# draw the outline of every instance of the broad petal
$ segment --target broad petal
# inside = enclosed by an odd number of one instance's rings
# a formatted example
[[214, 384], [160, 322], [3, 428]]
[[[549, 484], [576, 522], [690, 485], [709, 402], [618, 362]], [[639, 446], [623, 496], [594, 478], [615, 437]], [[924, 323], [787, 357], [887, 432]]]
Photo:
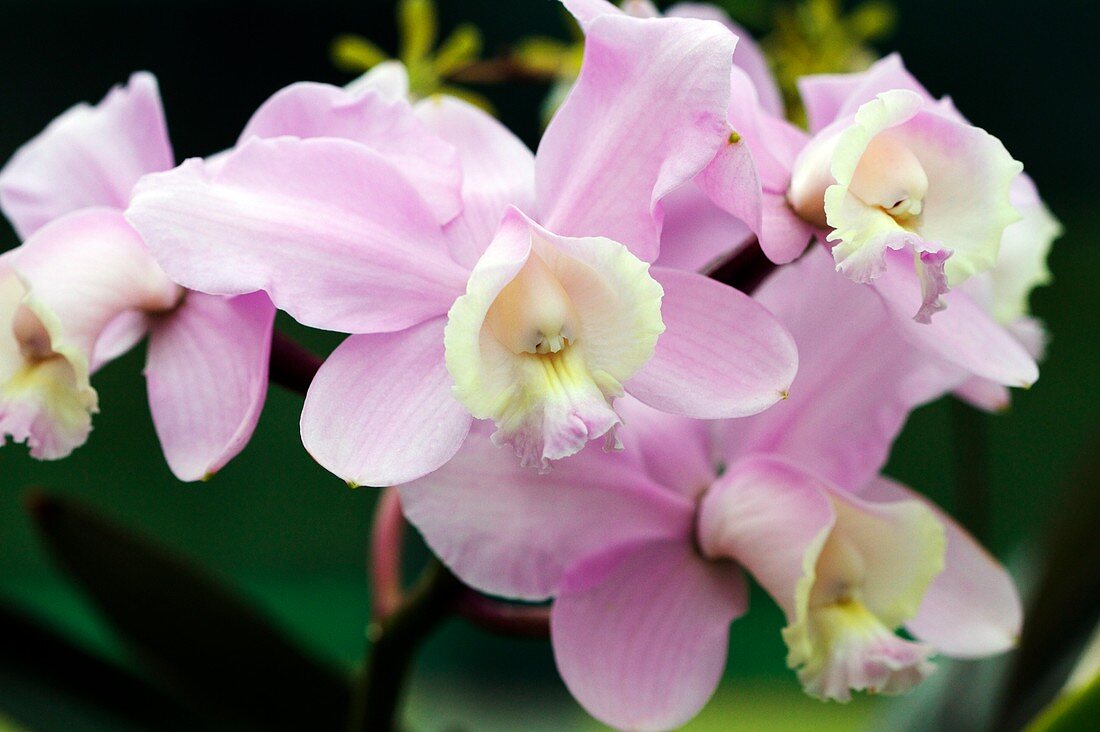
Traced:
[[665, 411], [697, 418], [713, 419], [756, 414], [786, 397], [798, 365], [798, 355], [793, 338], [773, 315], [747, 295], [698, 274], [654, 267], [651, 272], [666, 292], [661, 307], [666, 330], [658, 339], [653, 358], [625, 385], [628, 392], [649, 405]]
[[733, 68], [731, 76], [731, 93], [728, 115], [734, 131], [700, 176], [700, 184], [716, 204], [743, 221], [756, 233], [765, 254], [776, 263], [787, 263], [802, 253], [815, 230], [797, 216], [787, 203], [786, 195], [795, 158], [806, 142], [806, 136], [783, 119], [769, 114], [762, 108], [757, 92], [749, 76], [741, 68]]
[[0, 205], [22, 239], [26, 239], [46, 223], [66, 213], [93, 206], [126, 207], [133, 187], [143, 174], [169, 169], [174, 162], [156, 80], [152, 74], [141, 72], [132, 75], [126, 87], [115, 86], [97, 106], [78, 104], [51, 122], [43, 132], [19, 149], [0, 173]]
[[149, 343], [145, 373], [151, 413], [168, 465], [179, 480], [190, 481], [210, 478], [245, 447], [256, 426], [267, 392], [271, 337], [275, 310], [265, 294], [257, 293], [231, 298], [189, 292], [179, 307], [168, 315], [154, 321]]
[[892, 444], [913, 408], [947, 393], [967, 377], [963, 372], [916, 349], [896, 332], [897, 325], [870, 288], [853, 283], [835, 272], [828, 251], [816, 246], [797, 262], [782, 267], [762, 284], [753, 297], [789, 327], [799, 350], [799, 367], [787, 400], [750, 419], [722, 421], [714, 426], [719, 457], [729, 463], [752, 452], [779, 455], [834, 483], [852, 490], [872, 477], [885, 462]]
[[453, 219], [463, 207], [460, 192], [463, 176], [457, 151], [444, 139], [435, 135], [420, 121], [405, 98], [387, 96], [383, 92], [355, 91], [315, 82], [299, 82], [282, 89], [261, 105], [246, 125], [238, 141], [242, 143], [253, 137], [268, 138], [291, 136], [302, 138], [327, 137], [340, 138], [363, 144], [378, 153], [403, 174], [429, 205], [440, 223], [444, 224]]
[[905, 625], [917, 637], [931, 644], [944, 654], [958, 658], [975, 658], [1008, 650], [1016, 644], [1021, 629], [1023, 613], [1019, 594], [1011, 575], [968, 533], [941, 510], [921, 495], [883, 477], [870, 482], [861, 492], [861, 497], [873, 501], [891, 502], [905, 500], [919, 501], [933, 511], [946, 530], [947, 546], [944, 570], [930, 583], [916, 616]]
[[862, 104], [874, 99], [876, 95], [890, 90], [901, 89], [915, 92], [929, 102], [933, 101], [932, 95], [904, 68], [900, 55], [893, 53], [876, 62], [866, 71], [856, 73], [808, 75], [798, 80], [798, 87], [808, 117], [810, 132], [815, 134], [839, 118], [854, 114]]
[[619, 15], [623, 12], [613, 3], [608, 0], [562, 0], [562, 3], [583, 28], [587, 29], [588, 25], [598, 17], [605, 15]]
[[211, 294], [232, 295], [264, 290], [278, 307], [306, 325], [346, 332], [393, 332], [444, 313], [465, 286], [466, 272], [449, 258], [442, 232], [426, 202], [392, 165], [370, 149], [342, 139], [252, 139], [233, 152], [214, 173], [192, 159], [172, 171], [146, 177], [137, 188], [127, 215], [166, 271], [183, 286]]
[[995, 382], [979, 377], [971, 377], [954, 390], [954, 395], [978, 409], [993, 413], [1005, 412], [1011, 405], [1011, 394], [1008, 388]]
[[536, 162], [538, 205], [541, 222], [553, 231], [570, 236], [606, 236], [626, 245], [639, 258], [652, 262], [658, 254], [662, 215], [660, 199], [694, 177], [713, 157], [729, 134], [726, 115], [735, 36], [716, 23], [686, 19], [643, 20], [617, 15], [597, 16], [588, 26], [584, 64], [576, 86], [550, 124], [540, 144]]
[[628, 395], [616, 402], [616, 408], [625, 423], [622, 432], [623, 452], [620, 459], [632, 459], [639, 463], [654, 481], [679, 493], [694, 501], [717, 479], [717, 462], [712, 454], [709, 422], [659, 411]]
[[178, 302], [181, 291], [160, 269], [146, 250], [139, 236], [125, 221], [120, 210], [92, 208], [66, 215], [42, 228], [21, 247], [13, 262], [14, 269], [28, 291], [23, 303], [39, 318], [50, 337], [49, 347], [80, 366], [86, 379], [95, 346], [106, 327], [128, 310], [155, 313], [169, 310]]
[[821, 481], [782, 462], [760, 457], [749, 458], [733, 463], [704, 496], [699, 509], [698, 540], [704, 556], [716, 559], [723, 558], [738, 562], [747, 569], [783, 609], [791, 623], [802, 613], [800, 593], [808, 593], [813, 580], [814, 564], [836, 520], [835, 511]]
[[739, 38], [733, 59], [734, 65], [744, 70], [752, 82], [759, 97], [761, 106], [768, 114], [778, 117], [785, 117], [785, 112], [782, 97], [767, 60], [762, 51], [748, 31], [731, 20], [727, 12], [714, 4], [691, 2], [680, 2], [669, 7], [665, 13], [665, 17], [683, 17], [718, 21], [728, 28]]
[[444, 318], [437, 318], [401, 332], [353, 336], [345, 340], [325, 361], [308, 390], [301, 420], [302, 443], [318, 463], [352, 485], [389, 486], [414, 480], [440, 467], [456, 453], [470, 428], [470, 415], [452, 396], [453, 382], [444, 365], [443, 344]]
[[1038, 379], [1038, 368], [1033, 358], [1012, 334], [999, 325], [963, 292], [957, 288], [942, 297], [948, 307], [935, 315], [930, 324], [913, 322], [912, 314], [918, 310], [923, 299], [920, 282], [913, 268], [912, 257], [904, 252], [892, 252], [887, 255], [889, 263], [884, 272], [872, 285], [893, 316], [895, 329], [915, 346], [971, 373], [1007, 386], [1028, 387]]
[[532, 600], [546, 599], [557, 592], [564, 572], [581, 558], [609, 546], [646, 539], [673, 539], [686, 542], [692, 533], [693, 503], [652, 481], [636, 463], [592, 445], [544, 474], [519, 467], [510, 451], [491, 444], [488, 425], [479, 422], [455, 457], [436, 471], [400, 488], [405, 515], [421, 532], [431, 549], [466, 583], [482, 591], [502, 596]]
[[571, 692], [592, 716], [616, 728], [636, 730], [665, 730], [681, 726], [695, 716], [714, 693], [726, 664], [729, 624], [747, 610], [748, 589], [737, 566], [727, 562], [709, 562], [699, 557], [688, 543], [664, 541], [618, 546], [586, 559], [570, 569], [551, 610], [551, 636], [558, 669]]
[[706, 271], [743, 250], [754, 241], [754, 235], [750, 228], [739, 219], [714, 204], [697, 183], [689, 183], [676, 190], [664, 199], [665, 218], [661, 236], [661, 252], [654, 264], [662, 267], [692, 271]]
[[487, 113], [459, 99], [444, 95], [438, 95], [418, 103], [415, 113], [432, 132], [455, 147], [461, 160], [463, 212], [446, 227], [445, 231], [452, 256], [459, 264], [472, 268], [491, 241], [507, 207], [513, 205], [523, 210], [531, 210], [534, 205], [534, 157], [530, 150], [509, 130]]

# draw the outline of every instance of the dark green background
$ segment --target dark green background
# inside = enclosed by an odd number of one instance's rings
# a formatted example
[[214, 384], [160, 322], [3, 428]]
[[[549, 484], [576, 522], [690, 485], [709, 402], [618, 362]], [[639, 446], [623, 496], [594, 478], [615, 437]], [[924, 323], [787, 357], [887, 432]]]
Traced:
[[[35, 485], [78, 498], [177, 549], [237, 584], [317, 653], [349, 667], [360, 656], [368, 593], [363, 577], [366, 534], [375, 494], [369, 489], [353, 491], [312, 463], [300, 446], [297, 427], [301, 398], [273, 387], [256, 435], [244, 453], [207, 484], [180, 484], [167, 471], [152, 431], [141, 374], [143, 353], [134, 352], [106, 368], [95, 379], [102, 407], [89, 443], [62, 463], [36, 463], [20, 445], [0, 448], [0, 593], [107, 655], [119, 656], [115, 642], [50, 565], [33, 535], [21, 501]], [[1056, 283], [1036, 294], [1033, 309], [1049, 323], [1054, 339], [1038, 386], [1016, 397], [1011, 413], [988, 420], [993, 496], [988, 541], [1001, 558], [1021, 555], [1056, 509], [1069, 474], [1099, 438], [1100, 397], [1096, 388], [1099, 252], [1091, 241], [1100, 221], [1096, 207], [1100, 162], [1096, 153], [1095, 22], [1087, 3], [900, 1], [897, 32], [883, 50], [900, 49], [911, 70], [936, 94], [949, 93], [971, 120], [995, 133], [1026, 166], [1067, 231], [1051, 258]], [[150, 69], [159, 76], [177, 157], [208, 154], [231, 145], [250, 112], [272, 92], [295, 80], [348, 81], [329, 64], [328, 43], [339, 32], [358, 31], [392, 51], [395, 43], [392, 1], [298, 2], [0, 2], [0, 162], [71, 103], [97, 99], [136, 69]], [[552, 728], [586, 723], [556, 680], [547, 644], [499, 640], [454, 622], [428, 647], [414, 689], [412, 715], [434, 730], [453, 717], [493, 726], [500, 717]], [[734, 627], [728, 687], [715, 709], [736, 708], [736, 717], [720, 717], [720, 728], [777, 712], [793, 730], [801, 714], [835, 715], [840, 725], [867, 712], [861, 702], [841, 711], [785, 696], [796, 684], [783, 669], [778, 613], [760, 596], [753, 613]], [[952, 410], [944, 402], [918, 411], [898, 444], [888, 472], [952, 508], [955, 466]], [[530, 33], [565, 35], [559, 8], [552, 0], [440, 0], [443, 28], [471, 20], [484, 31], [489, 52]], [[485, 88], [507, 123], [533, 145], [537, 139], [541, 86]], [[330, 334], [311, 334], [280, 321], [320, 351], [338, 342]], [[759, 3], [733, 2], [749, 21], [763, 17]], [[4, 249], [17, 243], [5, 225], [0, 240]]]

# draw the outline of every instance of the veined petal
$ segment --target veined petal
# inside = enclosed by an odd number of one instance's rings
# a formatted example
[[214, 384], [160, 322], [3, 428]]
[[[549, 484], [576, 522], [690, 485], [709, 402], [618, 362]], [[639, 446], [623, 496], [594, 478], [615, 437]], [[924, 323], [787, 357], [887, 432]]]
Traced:
[[929, 585], [916, 615], [906, 623], [907, 628], [919, 638], [932, 644], [940, 652], [956, 658], [974, 658], [1005, 651], [1015, 645], [1021, 629], [1023, 614], [1019, 593], [1011, 576], [969, 533], [928, 500], [911, 490], [884, 477], [872, 481], [860, 491], [860, 497], [874, 502], [919, 501], [934, 513], [945, 529], [947, 544], [944, 570]]
[[473, 267], [492, 239], [507, 207], [513, 205], [522, 210], [530, 210], [534, 205], [534, 156], [521, 140], [489, 114], [471, 104], [447, 95], [438, 95], [420, 102], [416, 107], [416, 114], [428, 129], [455, 147], [461, 160], [462, 178], [462, 213], [444, 229], [453, 259], [467, 267]]
[[0, 172], [0, 205], [22, 239], [26, 239], [48, 222], [60, 216], [86, 207], [103, 206], [126, 208], [134, 184], [143, 174], [169, 169], [174, 162], [156, 80], [152, 74], [140, 72], [131, 76], [127, 85], [114, 87], [98, 105], [78, 104], [51, 122], [43, 132], [20, 148]]
[[652, 481], [636, 463], [593, 443], [546, 475], [519, 467], [510, 451], [493, 445], [487, 437], [492, 427], [477, 422], [457, 455], [437, 470], [400, 488], [402, 508], [410, 521], [421, 532], [430, 547], [465, 583], [490, 594], [530, 600], [545, 599], [557, 593], [564, 573], [579, 560], [608, 546], [649, 539], [673, 539], [686, 543], [691, 536], [694, 507], [691, 501]]
[[499, 428], [493, 439], [513, 445], [523, 464], [546, 469], [549, 461], [575, 454], [590, 440], [606, 435], [612, 445], [619, 419], [611, 404], [622, 392], [622, 386], [650, 357], [663, 326], [660, 315], [661, 287], [647, 274], [648, 266], [616, 242], [601, 238], [576, 239], [558, 236], [536, 225], [514, 208], [508, 211], [498, 233], [472, 272], [466, 292], [450, 310], [445, 338], [447, 368], [455, 379], [455, 394], [477, 419], [492, 419]]
[[953, 290], [942, 297], [948, 307], [933, 318], [930, 324], [916, 323], [911, 317], [919, 308], [923, 300], [919, 278], [914, 270], [912, 256], [902, 252], [892, 252], [889, 256], [889, 265], [872, 286], [891, 312], [897, 332], [919, 349], [960, 367], [972, 374], [1012, 387], [1028, 387], [1038, 378], [1038, 368], [1034, 359], [1017, 339], [1006, 329], [998, 324], [961, 289]]
[[687, 19], [639, 19], [618, 15], [597, 16], [587, 27], [585, 59], [577, 84], [550, 124], [540, 144], [536, 164], [539, 218], [549, 229], [570, 236], [605, 236], [625, 244], [637, 257], [650, 262], [658, 255], [662, 215], [660, 199], [692, 178], [709, 163], [730, 133], [726, 118], [735, 37], [717, 23]]
[[617, 402], [616, 407], [628, 428], [623, 430], [622, 439], [624, 450], [618, 459], [631, 459], [638, 463], [654, 481], [694, 501], [706, 491], [717, 477], [718, 462], [711, 451], [711, 422], [689, 418], [657, 410], [628, 395]]
[[62, 458], [84, 442], [91, 427], [89, 416], [97, 410], [97, 396], [89, 381], [94, 350], [103, 332], [128, 311], [161, 312], [175, 307], [181, 290], [162, 273], [144, 248], [141, 241], [116, 210], [91, 208], [69, 214], [44, 226], [21, 247], [5, 256], [0, 314], [5, 334], [0, 352], [0, 429], [17, 441], [26, 441], [33, 456], [44, 459]]
[[376, 91], [350, 91], [339, 87], [313, 82], [298, 82], [279, 91], [260, 106], [246, 125], [239, 139], [241, 144], [253, 137], [268, 138], [291, 136], [302, 138], [327, 137], [340, 138], [363, 144], [378, 153], [403, 174], [429, 205], [441, 225], [451, 221], [463, 207], [460, 192], [463, 176], [457, 151], [444, 139], [435, 135], [418, 119], [409, 103], [402, 97], [391, 97]]
[[608, 0], [562, 0], [562, 3], [582, 27], [587, 30], [588, 25], [598, 17], [605, 15], [617, 15], [622, 14], [620, 8]]
[[900, 55], [893, 53], [877, 61], [865, 71], [845, 74], [824, 74], [803, 76], [798, 81], [798, 88], [808, 117], [810, 132], [816, 134], [836, 120], [856, 113], [859, 106], [874, 99], [876, 95], [890, 90], [901, 89], [916, 92], [928, 102], [933, 102], [932, 96], [904, 67]]
[[738, 39], [733, 61], [735, 65], [745, 71], [752, 82], [760, 101], [761, 107], [769, 114], [780, 118], [784, 117], [784, 105], [778, 86], [762, 51], [748, 31], [733, 21], [725, 10], [713, 4], [694, 2], [678, 2], [665, 11], [665, 17], [684, 17], [718, 21], [731, 30]]
[[443, 342], [444, 319], [440, 317], [400, 332], [352, 336], [345, 340], [323, 363], [307, 393], [301, 421], [302, 440], [306, 448], [321, 465], [352, 485], [391, 486], [419, 478], [444, 464], [460, 447], [470, 427], [470, 415], [452, 396], [453, 383], [444, 365]]
[[699, 516], [700, 544], [705, 555], [731, 557], [745, 566], [785, 610], [789, 624], [782, 633], [789, 649], [788, 664], [797, 670], [807, 692], [819, 697], [847, 700], [852, 689], [892, 693], [904, 691], [931, 673], [930, 648], [902, 640], [891, 632], [916, 614], [930, 582], [942, 568], [945, 544], [944, 529], [932, 512], [915, 500], [876, 505], [853, 497], [786, 463], [757, 457], [733, 465], [704, 498]]
[[626, 385], [627, 391], [642, 401], [661, 410], [698, 418], [710, 419], [747, 416], [758, 413], [786, 397], [798, 366], [798, 355], [794, 340], [780, 322], [748, 295], [699, 274], [654, 267], [651, 271], [666, 293], [661, 307], [666, 329], [657, 342], [653, 357]]
[[715, 691], [725, 666], [730, 623], [748, 609], [748, 591], [740, 570], [733, 563], [704, 561], [687, 542], [654, 541], [612, 547], [571, 567], [551, 610], [551, 636], [557, 665], [566, 685], [587, 711], [602, 722], [624, 730], [666, 730], [681, 726], [695, 716]]
[[179, 480], [190, 481], [210, 478], [245, 447], [255, 428], [267, 393], [270, 346], [275, 309], [263, 292], [229, 298], [190, 291], [176, 310], [153, 321], [145, 371], [151, 413], [168, 465]]
[[791, 171], [798, 151], [806, 144], [806, 136], [784, 119], [770, 115], [762, 108], [753, 82], [741, 68], [733, 68], [731, 75], [731, 93], [727, 117], [734, 130], [698, 179], [715, 204], [744, 221], [756, 234], [765, 253], [773, 262], [786, 263], [801, 255], [816, 229], [812, 225], [799, 219], [786, 200], [786, 192], [791, 182]]
[[146, 177], [138, 186], [127, 215], [165, 271], [184, 286], [207, 293], [231, 295], [264, 290], [276, 305], [306, 325], [346, 332], [383, 332], [399, 330], [445, 313], [465, 283], [466, 272], [449, 258], [440, 226], [425, 201], [389, 162], [363, 145], [344, 140], [280, 138], [245, 142], [214, 173], [194, 159], [171, 171]]
[[[829, 252], [816, 246], [797, 262], [782, 267], [759, 287], [753, 298], [789, 328], [799, 351], [798, 369], [788, 398], [753, 418], [723, 421], [714, 425], [717, 457], [728, 463], [752, 453], [766, 453], [782, 457], [837, 485], [852, 488], [863, 484], [880, 470], [911, 410], [950, 391], [967, 377], [960, 369], [921, 352], [897, 332], [897, 325], [873, 290], [836, 275]], [[904, 318], [915, 328], [907, 313]]]
[[697, 183], [689, 183], [676, 190], [664, 199], [665, 218], [661, 237], [662, 245], [660, 254], [654, 264], [662, 267], [692, 271], [707, 271], [751, 245], [755, 238], [750, 228], [739, 219], [714, 204]]

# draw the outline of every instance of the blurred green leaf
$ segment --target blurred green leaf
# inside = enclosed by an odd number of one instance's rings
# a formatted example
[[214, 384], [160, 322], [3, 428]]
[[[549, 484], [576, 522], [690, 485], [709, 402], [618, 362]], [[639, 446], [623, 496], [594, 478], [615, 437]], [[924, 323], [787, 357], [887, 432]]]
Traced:
[[308, 657], [254, 607], [218, 581], [160, 547], [66, 499], [37, 495], [28, 504], [42, 539], [61, 567], [85, 592], [146, 668], [169, 686], [197, 704], [217, 710], [242, 723], [269, 729], [343, 729], [350, 697], [348, 679]]
[[21, 729], [20, 725], [33, 729], [70, 729], [78, 723], [81, 729], [188, 730], [209, 726], [175, 700], [125, 669], [99, 658], [5, 603], [0, 603], [0, 720], [0, 731]]
[[1018, 728], [1048, 702], [1062, 685], [1068, 672], [1066, 659], [1082, 646], [1100, 617], [1100, 543], [1096, 537], [1096, 528], [1100, 523], [1100, 452], [1093, 450], [1087, 453], [1088, 459], [1052, 508], [1053, 519], [1047, 531], [1043, 549], [1044, 565], [1032, 591], [1032, 601], [1025, 616], [1025, 624], [1003, 699], [1001, 726]]
[[1089, 732], [1096, 729], [1100, 718], [1100, 674], [1096, 674], [1090, 682], [1082, 688], [1059, 697], [1053, 702], [1026, 728], [1026, 732]]

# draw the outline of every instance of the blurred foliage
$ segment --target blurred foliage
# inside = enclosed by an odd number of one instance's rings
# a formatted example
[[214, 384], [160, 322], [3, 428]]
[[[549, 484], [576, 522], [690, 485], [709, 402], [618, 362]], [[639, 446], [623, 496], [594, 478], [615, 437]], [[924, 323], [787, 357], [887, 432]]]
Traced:
[[[434, 0], [399, 0], [397, 7], [397, 20], [400, 37], [397, 59], [404, 65], [408, 73], [410, 94], [415, 98], [422, 98], [441, 93], [461, 98], [491, 112], [493, 106], [483, 95], [450, 82], [475, 65], [481, 55], [483, 42], [481, 34], [475, 25], [467, 23], [459, 25], [439, 43], [438, 12]], [[337, 37], [332, 44], [331, 55], [337, 67], [347, 72], [364, 73], [391, 58], [372, 41], [360, 35], [345, 34]]]
[[762, 40], [762, 46], [770, 61], [784, 98], [789, 119], [805, 126], [805, 114], [797, 88], [797, 79], [810, 74], [854, 72], [863, 70], [877, 59], [879, 55], [868, 45], [889, 36], [895, 25], [895, 11], [890, 3], [879, 0], [868, 0], [846, 13], [840, 0], [804, 0], [776, 6], [773, 18], [773, 30]]

